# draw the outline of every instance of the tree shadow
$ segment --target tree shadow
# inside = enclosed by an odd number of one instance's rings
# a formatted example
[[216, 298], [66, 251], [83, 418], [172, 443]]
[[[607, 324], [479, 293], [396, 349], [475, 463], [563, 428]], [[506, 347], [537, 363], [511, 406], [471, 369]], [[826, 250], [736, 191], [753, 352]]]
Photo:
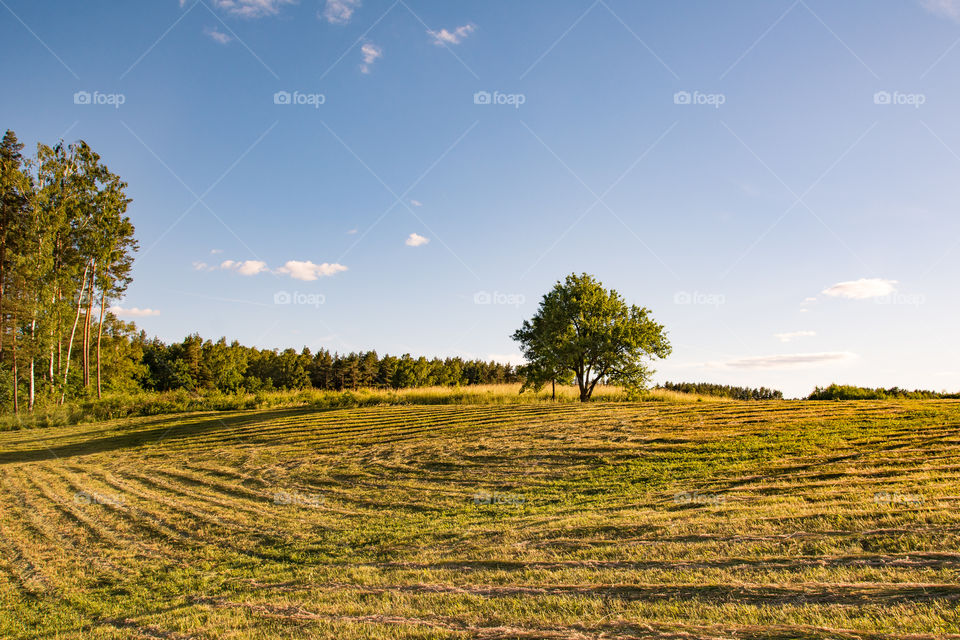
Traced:
[[221, 430], [225, 436], [234, 428], [277, 419], [320, 412], [325, 410], [299, 407], [261, 412], [232, 414], [223, 417], [214, 415], [198, 420], [185, 420], [182, 414], [150, 421], [150, 428], [124, 432], [74, 443], [11, 451], [0, 451], [0, 465], [46, 461], [143, 447], [174, 441], [185, 441]]

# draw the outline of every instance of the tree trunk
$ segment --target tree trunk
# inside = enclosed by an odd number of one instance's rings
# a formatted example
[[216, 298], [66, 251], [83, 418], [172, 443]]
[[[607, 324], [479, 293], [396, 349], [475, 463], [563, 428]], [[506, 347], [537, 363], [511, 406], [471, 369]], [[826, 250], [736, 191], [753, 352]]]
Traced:
[[95, 265], [91, 272], [87, 297], [87, 306], [84, 324], [83, 355], [83, 387], [87, 389], [90, 385], [90, 359], [89, 355], [91, 339], [91, 331], [92, 309], [94, 294], [94, 288], [96, 269]]
[[29, 412], [33, 413], [35, 402], [35, 345], [36, 339], [35, 335], [36, 323], [36, 310], [34, 310], [34, 317], [31, 322], [31, 342], [30, 365], [29, 370], [30, 374], [29, 385], [28, 408]]
[[12, 318], [13, 322], [12, 327], [11, 338], [13, 365], [12, 369], [13, 375], [13, 404], [14, 414], [19, 414], [18, 387], [18, 362], [16, 344], [16, 314], [13, 314]]
[[76, 329], [78, 324], [82, 306], [83, 296], [83, 292], [86, 288], [86, 281], [88, 272], [90, 265], [88, 264], [84, 270], [82, 282], [77, 302], [77, 309], [68, 347], [64, 369], [62, 388], [60, 404], [64, 403], [72, 350]]
[[554, 377], [551, 382], [552, 382], [552, 400], [556, 401], [556, 381]]
[[105, 288], [102, 292], [100, 304], [100, 310], [98, 326], [98, 332], [96, 348], [96, 368], [97, 390], [97, 397], [99, 400], [102, 396], [101, 385], [101, 346], [104, 314], [105, 310], [105, 300], [106, 292]]

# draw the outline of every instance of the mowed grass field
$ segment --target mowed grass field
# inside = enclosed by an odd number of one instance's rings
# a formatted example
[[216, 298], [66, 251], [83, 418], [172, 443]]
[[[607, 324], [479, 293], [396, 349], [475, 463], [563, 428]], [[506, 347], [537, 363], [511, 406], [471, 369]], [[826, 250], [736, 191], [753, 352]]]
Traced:
[[392, 406], [318, 411], [304, 408], [164, 416], [0, 434], [0, 638], [574, 638], [960, 638], [960, 403], [954, 401], [825, 403], [785, 401], [764, 403], [722, 402]]

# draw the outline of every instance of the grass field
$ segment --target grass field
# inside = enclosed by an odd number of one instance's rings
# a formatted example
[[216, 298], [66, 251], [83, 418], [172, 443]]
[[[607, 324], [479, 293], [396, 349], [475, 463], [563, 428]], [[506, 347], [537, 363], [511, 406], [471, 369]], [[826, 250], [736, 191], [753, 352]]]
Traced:
[[320, 410], [302, 407], [155, 417], [0, 433], [0, 638], [572, 638], [960, 638], [960, 401], [778, 402], [414, 405]]

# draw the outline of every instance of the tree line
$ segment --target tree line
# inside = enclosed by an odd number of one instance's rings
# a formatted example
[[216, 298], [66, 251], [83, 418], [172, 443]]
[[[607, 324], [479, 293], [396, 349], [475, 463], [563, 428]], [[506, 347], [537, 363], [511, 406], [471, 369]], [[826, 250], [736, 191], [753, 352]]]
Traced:
[[939, 392], [927, 390], [909, 390], [896, 387], [886, 388], [870, 388], [845, 385], [832, 384], [826, 387], [818, 387], [806, 398], [810, 400], [875, 400], [898, 399], [960, 399], [960, 393]]
[[236, 342], [204, 340], [197, 334], [189, 336], [182, 342], [167, 345], [158, 340], [146, 341], [141, 333], [142, 365], [139, 385], [147, 390], [165, 391], [178, 389], [197, 390], [215, 390], [232, 393], [313, 388], [323, 390], [343, 390], [365, 388], [390, 388], [394, 389], [436, 386], [512, 383], [519, 380], [516, 369], [512, 365], [492, 361], [417, 357], [406, 354], [398, 357], [389, 355], [379, 356], [376, 351], [354, 352], [342, 354], [323, 349], [313, 353], [306, 346], [299, 352], [294, 349], [274, 350], [245, 347]]
[[784, 399], [781, 391], [764, 387], [754, 388], [700, 382], [696, 383], [685, 382], [681, 383], [666, 382], [661, 384], [659, 388], [678, 392], [728, 398], [739, 400], [775, 400]]
[[15, 132], [7, 130], [0, 145], [0, 374], [9, 385], [8, 396], [15, 411], [24, 402], [31, 411], [39, 399], [60, 403], [79, 392], [101, 395], [103, 387], [103, 329], [116, 319], [107, 319], [107, 306], [122, 295], [129, 284], [133, 255], [137, 248], [133, 226], [125, 213], [130, 200], [125, 193], [127, 186], [85, 142], [38, 144], [34, 155], [26, 156]]

